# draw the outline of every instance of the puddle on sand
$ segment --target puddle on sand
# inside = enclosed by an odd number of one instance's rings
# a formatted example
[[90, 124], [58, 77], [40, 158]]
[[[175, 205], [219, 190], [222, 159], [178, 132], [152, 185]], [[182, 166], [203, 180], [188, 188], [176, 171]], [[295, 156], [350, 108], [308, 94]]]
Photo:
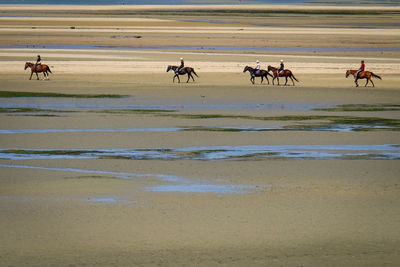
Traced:
[[258, 186], [246, 185], [223, 185], [201, 184], [181, 184], [179, 185], [159, 185], [145, 188], [146, 190], [156, 192], [169, 192], [192, 193], [208, 193], [229, 194], [246, 194], [254, 192]]
[[92, 197], [90, 198], [85, 199], [82, 201], [89, 202], [102, 203], [119, 204], [139, 204], [139, 202], [135, 201], [130, 201], [113, 197]]
[[[255, 145], [245, 146], [215, 146], [172, 148], [133, 148], [119, 149], [74, 150], [70, 149], [66, 150], [44, 149], [0, 149], [0, 159], [16, 160], [25, 159], [78, 159], [82, 158], [97, 159], [120, 159], [143, 160], [232, 160], [283, 159], [311, 159], [315, 160], [354, 159], [400, 159], [400, 146], [391, 144], [383, 145], [273, 145], [259, 146]], [[158, 176], [155, 174], [147, 175], [125, 173], [126, 177]], [[120, 173], [89, 171], [84, 171], [87, 172], [100, 174], [123, 175]], [[180, 180], [176, 177], [162, 176], [160, 178], [166, 180]]]
[[[98, 174], [109, 175], [117, 178], [124, 179], [134, 180], [138, 178], [154, 177], [164, 181], [170, 182], [172, 184], [164, 185], [158, 185], [144, 188], [145, 191], [160, 192], [170, 192], [193, 193], [205, 193], [228, 194], [242, 194], [254, 192], [257, 186], [247, 185], [221, 185], [203, 184], [195, 183], [191, 180], [177, 176], [158, 174], [143, 174], [119, 172], [114, 172], [94, 170], [89, 170], [69, 168], [53, 168], [36, 166], [0, 164], [0, 167], [11, 168], [37, 169], [41, 170], [62, 171], [82, 173]], [[93, 197], [82, 200], [84, 201], [91, 202], [110, 203], [133, 204], [138, 204], [134, 201], [129, 201], [113, 197], [106, 196], [108, 197]], [[28, 197], [19, 197], [18, 201], [28, 201], [37, 200]], [[12, 198], [13, 197], [0, 196], [0, 200], [3, 199]], [[43, 198], [42, 200], [47, 200]]]
[[187, 182], [184, 178], [177, 176], [172, 175], [156, 174], [143, 174], [137, 173], [119, 172], [105, 171], [95, 170], [91, 170], [72, 168], [56, 168], [36, 166], [22, 165], [0, 164], [0, 167], [13, 168], [31, 169], [46, 170], [54, 171], [73, 172], [78, 173], [95, 174], [112, 176], [120, 179], [133, 180], [149, 177], [156, 178], [160, 180], [169, 182], [182, 183]]
[[44, 201], [52, 201], [56, 202], [65, 201], [76, 201], [91, 202], [100, 203], [121, 204], [144, 204], [137, 201], [130, 201], [115, 197], [91, 197], [82, 199], [78, 198], [55, 197], [45, 196], [47, 197], [30, 196], [16, 195], [12, 196], [2, 195], [4, 196], [0, 196], [0, 201], [3, 200], [8, 200], [20, 202]]

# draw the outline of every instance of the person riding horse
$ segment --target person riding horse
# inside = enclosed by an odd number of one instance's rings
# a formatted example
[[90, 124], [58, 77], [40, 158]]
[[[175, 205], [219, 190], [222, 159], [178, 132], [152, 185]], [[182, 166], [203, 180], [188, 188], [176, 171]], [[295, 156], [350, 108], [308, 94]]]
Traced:
[[284, 65], [283, 60], [280, 60], [280, 67], [278, 71], [278, 74], [281, 75], [284, 69]]
[[34, 68], [35, 73], [37, 70], [37, 68], [40, 64], [41, 66], [41, 58], [39, 54], [37, 57], [37, 58]]
[[355, 76], [355, 80], [359, 79], [359, 75], [360, 73], [365, 71], [365, 67], [364, 60], [362, 60], [361, 63], [361, 65], [357, 72]]
[[257, 76], [259, 76], [260, 75], [261, 65], [259, 60], [257, 60], [256, 63], [255, 73], [253, 73]]
[[184, 67], [184, 62], [183, 58], [180, 58], [181, 63], [177, 70], [176, 69], [176, 73], [179, 73]]

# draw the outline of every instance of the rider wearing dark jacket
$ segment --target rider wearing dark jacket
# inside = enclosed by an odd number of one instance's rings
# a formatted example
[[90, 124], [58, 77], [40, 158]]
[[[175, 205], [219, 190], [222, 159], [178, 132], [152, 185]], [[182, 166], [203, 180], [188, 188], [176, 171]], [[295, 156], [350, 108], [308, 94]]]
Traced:
[[280, 67], [278, 71], [279, 75], [280, 74], [282, 73], [284, 69], [284, 64], [282, 59], [280, 62]]
[[36, 71], [37, 66], [41, 65], [41, 58], [39, 54], [37, 57], [37, 59], [34, 67], [34, 71]]
[[177, 68], [177, 72], [180, 72], [183, 67], [184, 69], [184, 62], [183, 58], [180, 58], [181, 63], [178, 69]]

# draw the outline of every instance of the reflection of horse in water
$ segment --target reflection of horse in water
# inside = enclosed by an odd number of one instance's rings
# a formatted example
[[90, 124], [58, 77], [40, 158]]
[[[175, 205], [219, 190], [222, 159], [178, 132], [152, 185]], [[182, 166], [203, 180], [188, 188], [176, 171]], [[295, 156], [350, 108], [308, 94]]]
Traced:
[[174, 71], [175, 75], [173, 77], [173, 83], [176, 77], [178, 78], [178, 82], [180, 83], [180, 80], [179, 75], [183, 75], [187, 74], [188, 75], [187, 84], [189, 81], [191, 77], [194, 83], [194, 81], [195, 81], [193, 77], [192, 73], [196, 75], [196, 77], [199, 77], [196, 72], [195, 72], [193, 68], [189, 67], [185, 67], [178, 71], [177, 71], [179, 67], [177, 66], [172, 66], [170, 64], [167, 68], [166, 72], [169, 72], [170, 70]]
[[252, 83], [253, 85], [254, 83], [255, 77], [261, 77], [261, 84], [262, 84], [264, 77], [265, 77], [269, 85], [269, 82], [268, 75], [272, 77], [274, 77], [267, 71], [261, 69], [257, 74], [257, 70], [249, 66], [246, 66], [243, 71], [244, 72], [248, 71], [249, 72], [251, 77], [250, 80]]
[[358, 79], [367, 79], [365, 86], [366, 87], [369, 82], [371, 82], [374, 88], [374, 84], [371, 78], [372, 77], [376, 78], [381, 79], [381, 77], [369, 71], [364, 71], [360, 72], [357, 78], [356, 79], [357, 72], [359, 70], [347, 70], [346, 73], [346, 79], [349, 75], [353, 75], [356, 78], [355, 81], [356, 87], [358, 87]]
[[36, 71], [35, 68], [35, 63], [27, 62], [26, 61], [24, 70], [26, 70], [28, 67], [31, 68], [31, 72], [30, 79], [31, 80], [33, 74], [35, 71], [37, 78], [38, 81], [39, 79], [38, 73], [43, 72], [44, 75], [44, 79], [48, 78], [48, 74], [49, 72], [52, 73], [49, 67], [50, 66], [44, 65], [46, 64], [41, 64], [36, 66]]
[[285, 77], [286, 81], [285, 82], [285, 87], [286, 85], [288, 80], [288, 76], [290, 78], [293, 84], [293, 86], [295, 85], [293, 79], [299, 82], [295, 77], [291, 71], [287, 69], [284, 70], [280, 73], [278, 73], [278, 68], [273, 67], [269, 65], [268, 68], [268, 72], [271, 70], [274, 76], [272, 77], [274, 77], [272, 81], [274, 85], [274, 80], [277, 79], [278, 81], [278, 86], [279, 84], [279, 77]]

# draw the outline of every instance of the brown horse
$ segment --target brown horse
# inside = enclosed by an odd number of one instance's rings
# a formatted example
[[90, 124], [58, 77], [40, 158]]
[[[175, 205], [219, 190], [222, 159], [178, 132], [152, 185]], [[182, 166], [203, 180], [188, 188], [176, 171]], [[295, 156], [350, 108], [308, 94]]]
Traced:
[[264, 77], [265, 77], [269, 85], [269, 82], [268, 75], [272, 77], [273, 77], [268, 71], [260, 69], [259, 73], [256, 72], [257, 70], [249, 66], [245, 66], [244, 71], [243, 69], [244, 74], [247, 70], [249, 72], [251, 77], [250, 80], [252, 83], [253, 85], [255, 82], [255, 77], [261, 77], [261, 85], [263, 82]]
[[167, 68], [166, 72], [169, 72], [170, 70], [174, 71], [175, 75], [173, 77], [173, 83], [176, 77], [178, 78], [178, 82], [180, 83], [180, 80], [179, 75], [183, 75], [187, 74], [188, 75], [187, 84], [189, 81], [191, 77], [194, 83], [194, 81], [195, 81], [193, 77], [192, 73], [196, 75], [196, 77], [199, 77], [196, 72], [195, 72], [193, 68], [189, 67], [186, 67], [182, 68], [178, 73], [178, 66], [173, 66], [169, 65]]
[[293, 84], [293, 86], [295, 85], [293, 79], [299, 82], [295, 77], [291, 71], [286, 69], [281, 72], [283, 73], [278, 73], [278, 68], [273, 67], [269, 65], [268, 68], [268, 72], [271, 71], [272, 71], [274, 77], [272, 81], [274, 85], [274, 80], [277, 79], [278, 81], [278, 86], [279, 84], [279, 77], [285, 77], [286, 80], [284, 85], [286, 86], [288, 80], [288, 76], [290, 78]]
[[24, 70], [25, 70], [29, 67], [31, 70], [31, 74], [29, 79], [31, 80], [33, 74], [35, 71], [37, 78], [38, 81], [39, 79], [38, 72], [43, 72], [44, 76], [44, 79], [48, 78], [48, 73], [52, 73], [49, 67], [50, 66], [44, 65], [46, 64], [41, 64], [36, 66], [36, 71], [35, 68], [35, 63], [27, 62], [26, 61]]
[[353, 75], [356, 79], [355, 80], [356, 87], [358, 87], [358, 79], [367, 79], [365, 86], [366, 87], [369, 82], [371, 82], [374, 88], [374, 84], [371, 78], [372, 77], [373, 77], [377, 78], [381, 80], [382, 78], [379, 76], [369, 71], [364, 71], [359, 73], [358, 77], [356, 77], [357, 71], [359, 70], [347, 70], [346, 73], [346, 79], [349, 75]]

